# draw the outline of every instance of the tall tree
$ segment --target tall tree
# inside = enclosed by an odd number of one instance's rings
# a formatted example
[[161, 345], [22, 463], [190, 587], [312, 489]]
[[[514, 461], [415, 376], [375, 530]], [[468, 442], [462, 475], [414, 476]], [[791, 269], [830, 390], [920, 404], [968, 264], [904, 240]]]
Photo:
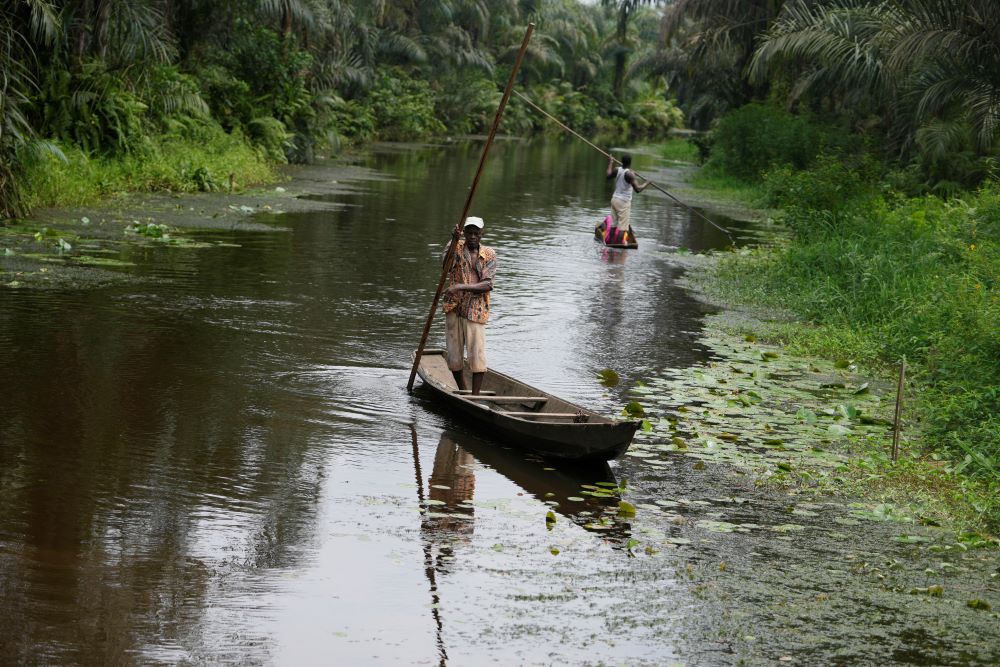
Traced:
[[663, 63], [683, 82], [686, 105], [696, 104], [702, 111], [718, 113], [731, 106], [737, 106], [763, 94], [767, 87], [767, 79], [753, 84], [746, 76], [758, 39], [779, 15], [785, 0], [676, 0], [664, 13], [663, 32], [664, 46], [677, 48]]
[[36, 86], [37, 61], [36, 56], [38, 49], [50, 46], [56, 38], [59, 28], [58, 16], [52, 4], [43, 0], [14, 0], [0, 5], [0, 219], [18, 215], [24, 212], [18, 180], [21, 165], [26, 153], [41, 146], [28, 119], [26, 107]]
[[975, 149], [983, 155], [994, 150], [1000, 137], [1000, 13], [994, 0], [826, 0], [820, 1], [794, 0], [768, 32], [753, 60], [752, 75], [759, 81], [793, 61], [807, 64], [800, 74], [795, 94], [837, 95], [840, 108], [849, 109], [869, 99], [888, 121], [899, 148], [905, 152], [917, 145], [937, 155], [958, 148], [965, 136], [970, 136]]
[[602, 0], [602, 6], [616, 14], [616, 29], [615, 33], [616, 43], [613, 53], [614, 62], [613, 91], [616, 97], [621, 97], [625, 79], [628, 58], [634, 49], [629, 40], [629, 26], [637, 10], [644, 5], [659, 5], [661, 0]]

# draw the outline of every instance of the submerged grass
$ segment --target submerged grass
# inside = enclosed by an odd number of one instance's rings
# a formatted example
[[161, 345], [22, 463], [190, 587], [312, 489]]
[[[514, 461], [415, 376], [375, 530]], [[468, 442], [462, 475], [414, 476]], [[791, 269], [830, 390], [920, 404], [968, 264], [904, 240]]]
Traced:
[[848, 496], [857, 513], [872, 520], [945, 527], [960, 535], [986, 532], [990, 489], [939, 457], [924, 455], [917, 429], [905, 430], [898, 461], [891, 462], [893, 386], [886, 382], [871, 382], [846, 360], [823, 361], [813, 356], [800, 357], [757, 339], [769, 338], [769, 324], [754, 320], [750, 329], [745, 319], [735, 328], [725, 315], [709, 317], [703, 342], [712, 350], [712, 361], [704, 365], [669, 370], [647, 378], [629, 391], [643, 407], [649, 427], [638, 434], [627, 456], [641, 458], [650, 466], [666, 463], [663, 456], [678, 455], [699, 460], [698, 466], [722, 464], [751, 472], [755, 485], [783, 489], [792, 497], [820, 501], [833, 495]]

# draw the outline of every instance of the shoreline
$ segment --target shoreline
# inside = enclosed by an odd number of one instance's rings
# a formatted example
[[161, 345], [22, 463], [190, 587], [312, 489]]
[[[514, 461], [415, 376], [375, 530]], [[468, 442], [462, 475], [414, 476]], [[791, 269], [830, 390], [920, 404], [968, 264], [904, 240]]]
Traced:
[[[699, 168], [694, 165], [684, 168], [669, 168], [658, 171], [677, 192], [686, 195], [688, 203], [731, 217], [765, 223], [769, 239], [754, 239], [751, 246], [736, 253], [716, 253], [682, 258], [686, 271], [679, 281], [694, 297], [718, 312], [706, 318], [703, 332], [707, 342], [717, 337], [736, 347], [749, 336], [755, 344], [766, 345], [803, 363], [819, 362], [841, 364], [846, 360], [823, 359], [820, 355], [801, 352], [798, 345], [789, 345], [793, 332], [806, 332], [810, 327], [794, 313], [734, 301], [731, 293], [727, 294], [716, 287], [722, 259], [757, 252], [769, 252], [775, 239], [783, 236], [783, 230], [768, 219], [776, 212], [740, 204], [724, 196], [715, 196], [710, 188], [691, 186], [690, 178]], [[904, 392], [900, 453], [900, 461], [895, 464], [888, 457], [888, 447], [879, 450], [855, 441], [844, 450], [851, 454], [849, 475], [842, 478], [829, 489], [851, 495], [872, 496], [864, 481], [876, 482], [881, 501], [912, 506], [915, 502], [934, 506], [940, 514], [933, 520], [958, 534], [970, 531], [977, 533], [995, 546], [1000, 545], [992, 526], [976, 511], [974, 499], [964, 497], [961, 488], [969, 479], [927, 454], [928, 446], [917, 416], [912, 414], [913, 399], [921, 390], [920, 384], [910, 381]], [[883, 401], [894, 407], [897, 380], [895, 368], [858, 366], [852, 362], [836, 372], [846, 378], [850, 370], [856, 386], [867, 385], [870, 392], [879, 386], [884, 393]], [[880, 419], [891, 418], [891, 411]]]

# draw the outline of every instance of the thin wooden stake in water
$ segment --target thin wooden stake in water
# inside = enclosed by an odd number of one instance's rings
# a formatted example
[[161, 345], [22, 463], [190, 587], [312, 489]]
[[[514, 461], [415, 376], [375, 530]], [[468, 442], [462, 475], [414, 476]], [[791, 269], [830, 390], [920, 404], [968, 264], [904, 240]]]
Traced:
[[[534, 23], [529, 23], [496, 114], [494, 122], [483, 150], [475, 176], [467, 197], [458, 225], [463, 225], [467, 217], [485, 163], [514, 84], [516, 75], [518, 71], [532, 34], [534, 27]], [[411, 393], [416, 373], [435, 313], [442, 289], [447, 275], [450, 270], [456, 243], [451, 243], [444, 261], [442, 270], [428, 317], [426, 321], [418, 347], [415, 354], [413, 364], [407, 385], [407, 390]]]
[[905, 378], [906, 362], [905, 357], [902, 357], [897, 387], [897, 392], [894, 421], [894, 429], [892, 445], [892, 461], [896, 462], [898, 457], [899, 441], [901, 426], [902, 397]]

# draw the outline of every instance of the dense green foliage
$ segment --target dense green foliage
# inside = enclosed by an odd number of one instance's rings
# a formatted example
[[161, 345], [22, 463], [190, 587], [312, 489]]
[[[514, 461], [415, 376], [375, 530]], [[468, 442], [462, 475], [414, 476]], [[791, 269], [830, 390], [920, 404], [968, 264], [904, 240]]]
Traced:
[[[634, 55], [654, 42], [659, 17], [657, 0], [623, 0], [584, 4], [574, 0], [511, 1], [455, 0], [415, 3], [408, 0], [225, 0], [209, 3], [186, 0], [11, 0], [0, 9], [0, 63], [6, 79], [0, 97], [0, 217], [23, 213], [28, 205], [52, 200], [34, 188], [47, 177], [29, 172], [51, 162], [37, 153], [71, 154], [94, 163], [118, 160], [134, 165], [153, 158], [164, 146], [184, 139], [194, 145], [219, 128], [255, 149], [263, 161], [311, 161], [318, 150], [336, 150], [345, 143], [373, 140], [415, 140], [448, 133], [474, 133], [487, 131], [528, 22], [537, 26], [519, 76], [520, 87], [576, 129], [621, 141], [661, 137], [684, 120], [658, 76], [627, 68]], [[549, 129], [545, 118], [515, 100], [503, 131], [527, 134]], [[136, 177], [129, 182], [181, 186], [183, 182], [160, 175], [154, 178]], [[247, 164], [239, 150], [235, 165], [214, 165], [216, 172], [239, 171]], [[260, 170], [236, 174], [245, 183]]]
[[848, 150], [849, 136], [842, 128], [830, 127], [811, 122], [804, 116], [792, 114], [782, 109], [758, 103], [751, 103], [722, 117], [711, 135], [712, 152], [711, 161], [713, 166], [739, 178], [752, 181], [774, 166], [786, 166], [795, 169], [807, 168], [822, 151]]
[[151, 139], [143, 151], [112, 158], [89, 155], [79, 148], [69, 149], [61, 156], [40, 155], [27, 162], [24, 179], [25, 190], [29, 197], [26, 206], [76, 206], [95, 203], [102, 197], [128, 192], [154, 190], [187, 191], [220, 191], [229, 188], [229, 174], [233, 173], [237, 186], [270, 180], [274, 177], [273, 169], [247, 141], [243, 140], [239, 132], [227, 133], [217, 127], [205, 127], [182, 136], [169, 135]]
[[[691, 124], [707, 130], [724, 113], [753, 101], [772, 101], [803, 115], [822, 115], [828, 122], [864, 139], [880, 160], [908, 171], [909, 190], [945, 193], [975, 186], [996, 172], [1000, 131], [1000, 16], [994, 0], [676, 0], [665, 11], [662, 48], [644, 63], [650, 71], [666, 74]], [[801, 155], [783, 162], [801, 167]], [[781, 123], [792, 133], [796, 125], [785, 120]], [[758, 165], [739, 168], [753, 172]]]
[[[762, 191], [795, 233], [789, 243], [725, 262], [721, 277], [726, 284], [738, 286], [739, 297], [794, 310], [825, 333], [818, 337], [802, 334], [812, 351], [856, 359], [876, 367], [892, 367], [905, 357], [911, 368], [910, 377], [922, 387], [917, 404], [907, 407], [912, 419], [923, 421], [930, 445], [947, 453], [966, 471], [992, 485], [1000, 484], [1000, 282], [1000, 184], [994, 181], [979, 191], [946, 200], [932, 195], [908, 197], [879, 176], [878, 164], [863, 156], [818, 156], [805, 170], [782, 166], [773, 168], [761, 178]], [[1000, 503], [982, 510], [1000, 521]]]
[[[729, 110], [760, 102], [718, 123], [716, 166], [747, 179], [779, 164], [802, 169], [817, 153], [862, 140], [881, 162], [893, 167], [907, 192], [947, 194], [975, 186], [996, 173], [1000, 120], [1000, 16], [990, 0], [608, 0], [597, 3], [575, 0], [438, 0], [418, 4], [408, 0], [225, 0], [209, 3], [186, 0], [11, 0], [0, 9], [0, 64], [6, 76], [0, 99], [0, 215], [16, 214], [31, 197], [18, 191], [32, 154], [80, 149], [92, 156], [123, 156], [147, 151], [152, 137], [201, 124], [237, 131], [267, 160], [311, 161], [316, 153], [357, 141], [417, 139], [445, 133], [485, 132], [528, 21], [538, 26], [518, 79], [520, 90], [577, 131], [607, 142], [659, 138], [686, 118], [693, 127], [708, 128]], [[503, 131], [524, 134], [559, 130], [514, 98]], [[764, 122], [773, 133], [754, 146], [742, 134]]]

